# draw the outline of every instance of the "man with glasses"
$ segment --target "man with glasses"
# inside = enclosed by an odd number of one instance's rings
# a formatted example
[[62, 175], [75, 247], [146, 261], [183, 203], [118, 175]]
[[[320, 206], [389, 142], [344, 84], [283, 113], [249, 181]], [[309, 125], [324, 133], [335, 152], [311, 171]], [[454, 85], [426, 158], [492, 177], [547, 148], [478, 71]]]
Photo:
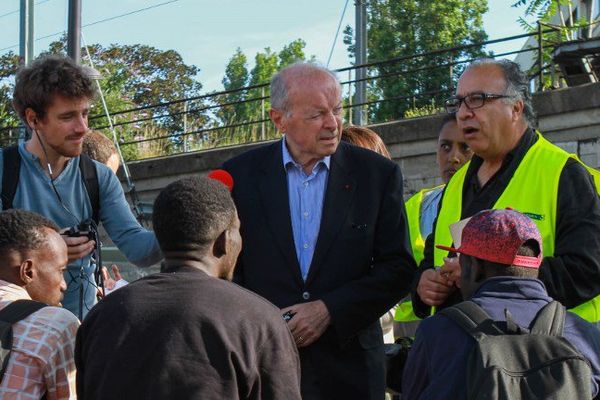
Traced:
[[535, 221], [543, 236], [544, 259], [539, 271], [539, 276], [551, 296], [588, 321], [597, 323], [600, 318], [600, 264], [600, 202], [594, 181], [599, 173], [582, 164], [576, 157], [553, 145], [532, 129], [534, 114], [526, 76], [515, 63], [507, 60], [480, 60], [468, 66], [458, 82], [456, 96], [446, 101], [447, 112], [456, 112], [458, 125], [474, 155], [470, 163], [455, 174], [447, 186], [441, 202], [435, 226], [425, 245], [425, 257], [420, 266], [416, 290], [413, 294], [413, 306], [417, 316], [424, 317], [431, 314], [431, 307], [443, 308], [462, 300], [458, 289], [461, 271], [457, 258], [449, 258], [455, 254], [433, 247], [433, 243], [450, 246], [452, 242], [449, 225], [485, 209], [511, 207], [523, 213]]

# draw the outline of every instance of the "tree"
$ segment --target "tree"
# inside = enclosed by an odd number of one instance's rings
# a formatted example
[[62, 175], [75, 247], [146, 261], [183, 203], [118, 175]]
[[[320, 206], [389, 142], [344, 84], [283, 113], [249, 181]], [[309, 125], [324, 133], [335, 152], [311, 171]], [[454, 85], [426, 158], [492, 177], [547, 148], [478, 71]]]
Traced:
[[[195, 79], [200, 68], [186, 65], [179, 54], [173, 50], [163, 51], [147, 45], [122, 45], [112, 44], [107, 49], [98, 44], [91, 44], [82, 49], [83, 63], [88, 64], [87, 51], [89, 51], [93, 64], [102, 76], [99, 81], [121, 142], [145, 139], [147, 134], [153, 137], [159, 137], [183, 133], [184, 105], [179, 99], [200, 95], [202, 84]], [[138, 146], [130, 145], [123, 146], [124, 156], [128, 159], [144, 156], [147, 148], [152, 148], [152, 155], [164, 155], [180, 151], [184, 140], [184, 136], [176, 136], [168, 139], [162, 139], [152, 146], [142, 144]], [[187, 112], [188, 131], [204, 125], [207, 120], [205, 111], [193, 111], [204, 108], [202, 101], [196, 101], [186, 107], [192, 112]], [[95, 129], [101, 128], [106, 129], [108, 125], [100, 99], [95, 102], [90, 120], [90, 128]], [[58, 41], [51, 43], [48, 50], [41, 54], [66, 54], [66, 37]], [[126, 110], [152, 106], [158, 104], [162, 105], [125, 113], [119, 113]], [[164, 150], [162, 154], [155, 154], [158, 147]]]
[[[519, 18], [519, 23], [528, 31], [538, 28], [530, 23], [525, 19], [529, 17], [534, 17], [538, 22], [549, 23], [554, 16], [559, 16], [562, 27], [572, 26], [577, 22], [570, 20], [568, 18], [572, 13], [572, 0], [518, 0], [511, 7], [525, 7], [524, 12], [524, 16]], [[566, 20], [561, 7], [568, 7], [569, 15]], [[566, 31], [567, 39], [572, 40], [573, 38], [570, 33], [571, 32]], [[592, 17], [590, 14], [590, 24], [592, 21]]]
[[[542, 62], [545, 67], [551, 66], [550, 74], [545, 75], [541, 85], [545, 88], [558, 87], [557, 73], [555, 75], [553, 58], [552, 54], [555, 48], [554, 46], [565, 40], [568, 41], [576, 39], [578, 31], [582, 29], [590, 29], [590, 35], [593, 19], [592, 13], [588, 13], [589, 21], [582, 18], [575, 20], [571, 17], [573, 14], [573, 2], [570, 0], [520, 0], [511, 5], [513, 8], [524, 7], [524, 11], [523, 16], [519, 17], [518, 21], [524, 30], [529, 33], [538, 32], [540, 23], [543, 29], [542, 36], [543, 49], [542, 58]], [[535, 64], [528, 72], [531, 76], [539, 74], [539, 64]], [[536, 50], [531, 54], [534, 59], [539, 59], [539, 47], [535, 45]], [[527, 21], [532, 18], [535, 22]], [[567, 14], [565, 17], [565, 10]]]
[[[486, 0], [448, 0], [442, 1], [420, 0], [372, 0], [367, 3], [368, 23], [368, 62], [382, 61], [397, 57], [411, 56], [442, 49], [455, 47], [484, 41], [488, 38], [483, 28], [482, 16], [488, 9]], [[462, 70], [460, 66], [452, 65], [456, 61], [484, 56], [483, 49], [479, 46], [463, 50], [456, 50], [423, 57], [408, 58], [398, 63], [380, 65], [370, 68], [369, 75], [385, 75], [389, 77], [368, 81], [368, 100], [382, 100], [369, 108], [370, 119], [378, 122], [401, 118], [407, 110], [427, 106], [439, 106], [445, 97], [452, 93], [455, 81]], [[354, 57], [353, 30], [348, 26], [345, 30], [345, 42], [351, 57]]]
[[[227, 64], [224, 77], [222, 83], [225, 91], [233, 91], [222, 96], [220, 109], [218, 115], [224, 126], [234, 125], [236, 123], [241, 123], [248, 122], [248, 104], [244, 102], [247, 98], [247, 94], [245, 90], [238, 91], [236, 90], [246, 87], [249, 81], [249, 75], [247, 65], [247, 57], [238, 46], [235, 53]], [[231, 127], [227, 129], [218, 136], [221, 141], [226, 140], [227, 143], [236, 143], [235, 136], [244, 130], [244, 128]]]
[[0, 57], [0, 145], [3, 146], [14, 142], [15, 137], [18, 137], [18, 131], [15, 127], [19, 124], [19, 118], [12, 106], [13, 79], [19, 64], [19, 58], [14, 52], [10, 51]]
[[[272, 76], [279, 70], [293, 63], [307, 60], [304, 51], [306, 44], [302, 39], [296, 39], [283, 47], [279, 53], [268, 47], [262, 52], [257, 52], [254, 59], [254, 66], [248, 74], [247, 58], [239, 47], [228, 63], [222, 83], [226, 91], [238, 89], [242, 90], [225, 94], [217, 99], [220, 109], [217, 113], [218, 118], [224, 128], [217, 132], [212, 142], [222, 144], [238, 143], [268, 139], [276, 137], [277, 133], [271, 124], [266, 123], [267, 116], [265, 111], [270, 108], [270, 103], [267, 98], [269, 94], [266, 86], [250, 89], [245, 88], [269, 83]], [[227, 128], [228, 125], [236, 125], [241, 123], [248, 123], [241, 126]], [[309, 59], [314, 61], [314, 55]], [[239, 104], [232, 105], [232, 101]]]
[[264, 85], [269, 82], [271, 78], [279, 69], [278, 61], [279, 55], [268, 47], [262, 52], [258, 52], [255, 57], [255, 66], [251, 71], [250, 86], [263, 85], [251, 91], [251, 97], [261, 100], [256, 100], [249, 104], [250, 108], [251, 117], [253, 121], [261, 121], [259, 125], [254, 125], [252, 132], [253, 141], [262, 140], [276, 137], [276, 132], [272, 124], [269, 123], [267, 113], [270, 108], [269, 91], [269, 87]]
[[305, 61], [306, 57], [304, 51], [306, 44], [304, 40], [300, 39], [296, 39], [285, 46], [283, 48], [279, 53], [279, 69], [281, 69], [296, 62]]

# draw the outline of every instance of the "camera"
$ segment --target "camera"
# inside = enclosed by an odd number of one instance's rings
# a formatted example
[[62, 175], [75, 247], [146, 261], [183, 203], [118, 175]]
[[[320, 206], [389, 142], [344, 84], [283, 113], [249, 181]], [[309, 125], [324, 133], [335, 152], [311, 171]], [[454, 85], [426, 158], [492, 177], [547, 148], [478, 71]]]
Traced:
[[[102, 263], [101, 254], [101, 243], [98, 236], [97, 226], [93, 220], [88, 219], [75, 226], [69, 228], [61, 233], [64, 235], [70, 237], [86, 237], [91, 241], [95, 242], [94, 248], [91, 254], [91, 264], [95, 265], [94, 273], [93, 273], [95, 281], [103, 294], [104, 292], [104, 284], [101, 272]], [[83, 291], [84, 287], [81, 283], [79, 286], [79, 318], [83, 319], [83, 301], [84, 295]], [[84, 267], [83, 261], [80, 265], [80, 280], [83, 282], [85, 278]]]
[[69, 237], [80, 237], [84, 236], [89, 238], [87, 239], [96, 241], [96, 231], [93, 226], [90, 220], [87, 220], [80, 223], [79, 225], [71, 227], [63, 233], [65, 235]]

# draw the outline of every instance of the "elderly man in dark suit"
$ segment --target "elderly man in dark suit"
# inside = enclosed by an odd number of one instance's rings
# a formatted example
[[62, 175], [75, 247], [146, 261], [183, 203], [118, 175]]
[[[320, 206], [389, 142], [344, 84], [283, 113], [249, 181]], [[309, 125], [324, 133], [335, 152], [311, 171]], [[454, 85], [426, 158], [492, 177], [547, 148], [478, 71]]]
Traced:
[[310, 64], [295, 64], [279, 72], [272, 80], [270, 118], [285, 136], [281, 141], [250, 151], [226, 162], [224, 166], [234, 177], [233, 195], [240, 216], [244, 246], [236, 272], [236, 282], [273, 302], [285, 314], [292, 317], [289, 324], [301, 356], [303, 399], [383, 399], [385, 382], [382, 335], [378, 318], [408, 293], [415, 267], [410, 250], [404, 205], [402, 175], [398, 165], [371, 151], [340, 142], [342, 111], [341, 88], [336, 76], [325, 68]]

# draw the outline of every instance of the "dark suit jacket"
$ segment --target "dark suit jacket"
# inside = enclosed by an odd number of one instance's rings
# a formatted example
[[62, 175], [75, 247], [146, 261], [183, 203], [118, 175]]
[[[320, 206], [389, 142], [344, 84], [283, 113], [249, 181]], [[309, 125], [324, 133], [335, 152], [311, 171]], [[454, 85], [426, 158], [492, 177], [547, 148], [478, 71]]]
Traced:
[[403, 196], [403, 179], [398, 165], [373, 152], [342, 142], [331, 160], [319, 234], [307, 280], [303, 283], [293, 241], [286, 176], [282, 160], [281, 141], [242, 154], [225, 163], [224, 167], [234, 178], [233, 196], [239, 212], [243, 245], [235, 276], [236, 282], [266, 298], [281, 308], [306, 301], [323, 300], [331, 315], [332, 324], [318, 341], [301, 352], [301, 357], [310, 357], [311, 362], [319, 371], [319, 384], [325, 399], [383, 399], [384, 369], [382, 335], [377, 319], [408, 293], [416, 267], [411, 254]]

